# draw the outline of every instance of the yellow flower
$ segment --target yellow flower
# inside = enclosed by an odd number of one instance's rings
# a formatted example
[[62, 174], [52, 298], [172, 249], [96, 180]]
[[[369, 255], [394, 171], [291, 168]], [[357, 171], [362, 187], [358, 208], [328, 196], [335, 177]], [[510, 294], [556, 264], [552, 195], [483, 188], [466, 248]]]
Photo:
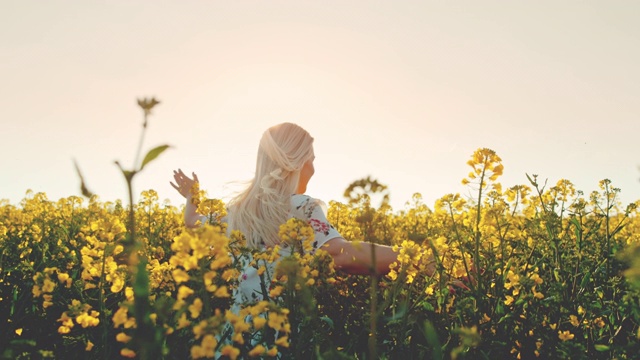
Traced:
[[236, 269], [227, 269], [222, 273], [221, 277], [224, 281], [228, 282], [238, 277], [239, 275], [239, 271]]
[[189, 274], [185, 271], [181, 269], [176, 269], [172, 271], [172, 275], [176, 283], [178, 284], [189, 281], [190, 278]]
[[200, 346], [199, 345], [195, 345], [191, 347], [190, 352], [191, 358], [196, 359], [202, 358], [206, 356], [205, 353], [204, 349]]
[[531, 279], [538, 285], [542, 284], [543, 283], [543, 279], [536, 273], [534, 273], [534, 274], [530, 276], [530, 280]]
[[120, 351], [120, 355], [124, 357], [131, 358], [132, 358], [136, 357], [136, 353], [133, 350], [125, 348]]
[[69, 279], [69, 275], [66, 273], [58, 273], [58, 279], [61, 283], [65, 282]]
[[184, 300], [184, 299], [193, 294], [194, 294], [194, 290], [193, 290], [186, 286], [182, 285], [178, 290], [178, 292], [177, 299], [180, 301]]
[[220, 350], [221, 355], [226, 356], [228, 356], [231, 360], [235, 360], [239, 355], [240, 354], [240, 350], [236, 348], [231, 345], [227, 344]]
[[278, 350], [275, 346], [268, 350], [266, 354], [271, 357], [275, 357], [278, 353]]
[[61, 315], [60, 319], [56, 320], [59, 322], [62, 322], [62, 325], [67, 327], [69, 328], [73, 328], [74, 326], [73, 319], [70, 318], [67, 314], [67, 312], [65, 312]]
[[263, 345], [259, 344], [258, 344], [250, 351], [249, 352], [249, 356], [253, 357], [262, 355], [263, 354], [266, 352], [266, 348]]
[[504, 300], [505, 305], [509, 306], [510, 305], [514, 302], [514, 298], [512, 296], [506, 295], [505, 298], [505, 302]]
[[84, 328], [96, 326], [99, 324], [99, 319], [86, 313], [82, 313], [75, 318], [76, 322]]
[[574, 338], [574, 334], [572, 334], [568, 331], [558, 331], [559, 336], [560, 340], [565, 341], [571, 340]]
[[117, 276], [115, 276], [113, 280], [112, 285], [110, 289], [112, 293], [116, 293], [120, 292], [123, 288], [125, 284], [123, 279], [121, 277]]
[[285, 335], [277, 339], [275, 342], [276, 345], [284, 347], [289, 347], [288, 336]]
[[129, 336], [123, 332], [116, 334], [116, 340], [117, 342], [128, 343], [132, 338], [133, 337]]
[[[390, 280], [394, 281], [397, 279], [397, 275], [398, 275], [396, 271], [392, 268], [387, 274], [387, 276]], [[394, 267], [397, 266], [397, 263], [394, 262], [394, 263], [390, 265], [390, 267]]]
[[536, 299], [542, 299], [544, 298], [544, 294], [536, 291], [536, 286], [533, 286], [532, 289], [533, 294]]
[[433, 284], [429, 286], [425, 289], [425, 294], [428, 296], [430, 296], [434, 294], [434, 290], [435, 284]]
[[253, 317], [256, 317], [267, 309], [269, 302], [267, 301], [260, 301], [256, 305], [246, 308]]
[[177, 328], [180, 329], [184, 328], [190, 325], [191, 323], [187, 318], [187, 317], [186, 313], [182, 313], [182, 314], [178, 321], [178, 325]]
[[230, 295], [226, 286], [221, 286], [221, 287], [217, 289], [214, 293], [215, 296], [221, 298], [226, 298], [230, 297]]
[[91, 341], [88, 341], [85, 348], [85, 351], [91, 351], [93, 349], [94, 345]]
[[53, 305], [53, 304], [52, 300], [53, 296], [49, 294], [43, 294], [43, 300], [44, 298], [43, 304], [43, 308], [48, 308], [48, 307]]
[[263, 265], [264, 266], [260, 266], [257, 270], [257, 275], [261, 276], [266, 271], [266, 267]]
[[269, 312], [268, 317], [268, 326], [277, 331], [283, 329], [284, 323], [286, 319], [286, 317], [275, 312]]
[[282, 292], [284, 288], [283, 286], [278, 285], [271, 289], [269, 295], [271, 298], [275, 298], [281, 295]]
[[114, 314], [112, 320], [115, 328], [119, 327], [119, 326], [124, 324], [128, 319], [128, 308], [125, 306], [121, 306]]
[[200, 298], [196, 298], [193, 303], [193, 304], [188, 307], [189, 312], [190, 311], [192, 319], [193, 318], [197, 318], [202, 310], [203, 304], [202, 300]]
[[49, 293], [53, 292], [54, 289], [56, 285], [55, 282], [51, 281], [49, 278], [45, 278], [44, 281], [42, 289], [43, 292]]
[[263, 317], [254, 317], [253, 319], [253, 323], [256, 330], [259, 330], [263, 328], [267, 321], [268, 320]]
[[217, 345], [217, 341], [215, 337], [213, 335], [209, 334], [208, 334], [206, 335], [205, 335], [202, 341], [202, 346], [204, 349], [208, 349], [213, 350], [215, 349]]
[[201, 345], [194, 345], [191, 349], [191, 357], [196, 359], [204, 357], [211, 358], [215, 357], [215, 349], [217, 345], [217, 341], [213, 335], [207, 334], [203, 339]]
[[570, 315], [570, 323], [575, 327], [579, 326], [580, 323], [576, 315]]
[[89, 282], [85, 283], [84, 290], [92, 289], [98, 287], [94, 284], [90, 283], [87, 283]]
[[129, 301], [133, 302], [134, 298], [134, 295], [133, 288], [128, 286], [126, 287], [125, 288], [125, 298]]
[[23, 329], [21, 328], [17, 329], [16, 328], [15, 333], [19, 336], [21, 336]]

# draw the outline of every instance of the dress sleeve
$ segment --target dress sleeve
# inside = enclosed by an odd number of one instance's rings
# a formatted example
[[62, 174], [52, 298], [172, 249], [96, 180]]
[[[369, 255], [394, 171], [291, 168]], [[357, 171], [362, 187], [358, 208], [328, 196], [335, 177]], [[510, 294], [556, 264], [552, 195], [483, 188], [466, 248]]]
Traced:
[[293, 201], [293, 208], [294, 212], [293, 217], [305, 220], [314, 230], [313, 252], [323, 246], [328, 241], [335, 238], [342, 237], [340, 233], [331, 225], [327, 219], [327, 208], [325, 203], [317, 199], [304, 195], [295, 195]]

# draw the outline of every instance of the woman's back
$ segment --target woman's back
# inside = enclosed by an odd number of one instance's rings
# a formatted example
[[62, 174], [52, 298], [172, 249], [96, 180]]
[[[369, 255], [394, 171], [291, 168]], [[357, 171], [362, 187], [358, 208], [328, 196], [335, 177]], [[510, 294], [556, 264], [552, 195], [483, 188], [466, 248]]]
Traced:
[[[314, 237], [311, 243], [310, 253], [312, 254], [330, 240], [341, 236], [335, 228], [327, 221], [326, 214], [326, 205], [321, 201], [304, 194], [295, 194], [290, 197], [291, 206], [288, 217], [298, 219], [303, 221], [310, 225], [313, 230]], [[261, 282], [258, 270], [260, 266], [255, 267], [251, 265], [251, 259], [247, 259], [245, 264], [242, 265], [244, 269], [240, 276], [240, 281], [237, 293], [233, 295], [236, 303], [242, 303], [258, 301], [263, 299]], [[276, 263], [265, 263], [265, 279], [271, 279]], [[279, 245], [280, 258], [290, 254], [292, 250], [285, 243]], [[267, 246], [263, 246], [261, 250], [266, 250]], [[266, 282], [266, 291], [270, 283]]]

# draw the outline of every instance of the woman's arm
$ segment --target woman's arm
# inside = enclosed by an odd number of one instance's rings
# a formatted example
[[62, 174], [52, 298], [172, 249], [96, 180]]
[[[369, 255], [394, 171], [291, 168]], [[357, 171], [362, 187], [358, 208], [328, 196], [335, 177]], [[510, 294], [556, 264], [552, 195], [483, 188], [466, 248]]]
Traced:
[[[390, 265], [397, 261], [397, 252], [393, 251], [392, 247], [383, 245], [362, 242], [354, 244], [340, 237], [329, 240], [322, 248], [332, 256], [336, 268], [351, 274], [358, 275], [367, 275], [371, 274], [386, 275], [390, 270]], [[428, 259], [427, 268], [428, 275], [432, 275], [435, 270], [434, 262]], [[375, 250], [375, 264], [373, 264], [372, 254]]]
[[194, 186], [197, 187], [199, 182], [197, 175], [192, 173], [193, 178], [190, 178], [183, 173], [181, 169], [177, 171], [174, 170], [174, 179], [176, 183], [170, 182], [170, 183], [182, 196], [186, 198], [186, 204], [184, 218], [185, 222], [185, 226], [192, 228], [196, 226], [197, 221], [202, 219], [203, 215], [197, 213], [197, 209], [192, 200]]
[[[397, 261], [397, 252], [393, 251], [392, 247], [382, 245], [363, 242], [356, 245], [340, 237], [328, 241], [322, 248], [332, 256], [336, 268], [353, 275], [386, 275], [390, 270], [390, 265]], [[420, 260], [426, 263], [426, 275], [431, 276], [436, 272], [435, 260], [432, 254], [427, 259]], [[449, 284], [469, 291], [469, 287], [463, 282], [457, 279], [452, 279]], [[375, 251], [375, 266], [373, 266], [372, 251]]]

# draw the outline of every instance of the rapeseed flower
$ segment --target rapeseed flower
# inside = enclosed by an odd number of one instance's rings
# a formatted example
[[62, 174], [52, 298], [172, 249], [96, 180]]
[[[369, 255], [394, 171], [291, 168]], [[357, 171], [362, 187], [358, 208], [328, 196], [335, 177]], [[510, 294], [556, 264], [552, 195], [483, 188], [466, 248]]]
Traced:
[[558, 336], [560, 340], [565, 341], [571, 340], [573, 339], [575, 335], [571, 333], [567, 330], [568, 331], [558, 331]]

